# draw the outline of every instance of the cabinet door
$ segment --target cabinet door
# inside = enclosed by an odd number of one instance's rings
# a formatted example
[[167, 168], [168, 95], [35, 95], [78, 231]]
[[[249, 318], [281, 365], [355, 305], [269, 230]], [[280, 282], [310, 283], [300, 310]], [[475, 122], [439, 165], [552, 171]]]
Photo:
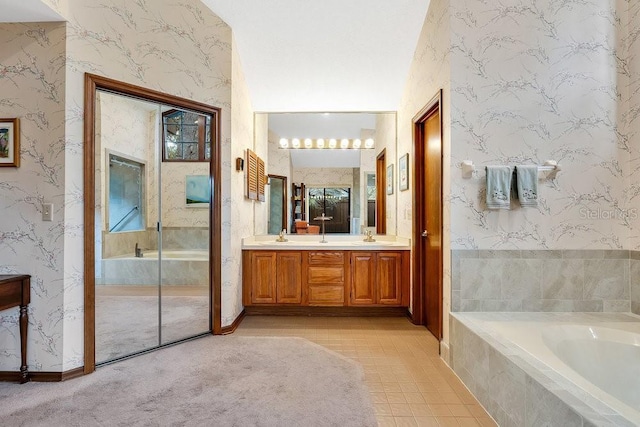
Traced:
[[372, 253], [356, 252], [351, 253], [351, 284], [350, 301], [352, 305], [370, 305], [375, 304], [376, 300], [375, 291], [375, 254]]
[[377, 303], [385, 305], [401, 305], [401, 284], [402, 258], [400, 253], [386, 252], [381, 252], [377, 254], [376, 271], [376, 286], [378, 290], [378, 299]]
[[282, 253], [278, 253], [276, 258], [277, 284], [277, 303], [281, 303], [300, 304], [302, 300], [302, 256], [300, 252], [286, 252]]
[[255, 304], [263, 303], [268, 304], [276, 303], [276, 252], [253, 252], [251, 255], [251, 301]]

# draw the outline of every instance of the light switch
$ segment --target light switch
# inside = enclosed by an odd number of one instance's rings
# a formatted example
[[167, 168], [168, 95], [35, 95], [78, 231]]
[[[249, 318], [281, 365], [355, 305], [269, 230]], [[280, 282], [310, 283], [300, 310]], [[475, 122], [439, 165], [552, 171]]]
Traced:
[[44, 203], [42, 206], [42, 220], [45, 221], [53, 221], [53, 204], [51, 203]]

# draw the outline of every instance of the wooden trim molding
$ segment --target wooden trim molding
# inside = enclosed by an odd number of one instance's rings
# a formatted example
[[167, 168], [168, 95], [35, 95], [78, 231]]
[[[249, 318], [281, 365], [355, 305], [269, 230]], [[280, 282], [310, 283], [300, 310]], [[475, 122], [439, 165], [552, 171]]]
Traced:
[[353, 307], [329, 307], [307, 306], [294, 306], [288, 307], [280, 305], [281, 306], [253, 306], [245, 307], [246, 316], [257, 315], [296, 316], [317, 316], [340, 317], [351, 317], [355, 316], [362, 317], [409, 317], [409, 312], [407, 307], [365, 307], [361, 306]]
[[[60, 372], [29, 372], [29, 381], [38, 382], [59, 382], [68, 380], [79, 377], [84, 375], [84, 367], [79, 367], [68, 371]], [[21, 374], [19, 371], [0, 371], [0, 381], [20, 382]]]
[[240, 314], [239, 314], [231, 325], [225, 326], [221, 328], [221, 334], [225, 335], [227, 334], [231, 334], [236, 331], [236, 330], [244, 319], [246, 315], [246, 312], [244, 308]]
[[210, 308], [210, 327], [214, 334], [221, 334], [221, 230], [221, 180], [222, 176], [221, 161], [221, 109], [196, 101], [183, 98], [93, 74], [86, 73], [84, 85], [84, 161], [84, 275], [85, 279], [84, 294], [84, 363], [83, 372], [87, 374], [95, 371], [95, 165], [96, 148], [95, 140], [96, 91], [100, 89], [109, 92], [189, 110], [199, 113], [211, 115], [211, 134], [216, 137], [212, 142], [210, 168], [210, 176], [213, 181], [210, 207]]

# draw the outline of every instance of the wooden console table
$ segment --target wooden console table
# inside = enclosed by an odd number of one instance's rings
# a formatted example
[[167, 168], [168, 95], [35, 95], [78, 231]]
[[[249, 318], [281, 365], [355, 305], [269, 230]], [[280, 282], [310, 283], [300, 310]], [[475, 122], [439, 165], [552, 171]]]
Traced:
[[30, 380], [27, 365], [27, 338], [28, 316], [27, 307], [30, 301], [30, 275], [0, 275], [0, 310], [4, 310], [13, 307], [20, 306], [19, 322], [21, 349], [20, 383], [24, 383]]

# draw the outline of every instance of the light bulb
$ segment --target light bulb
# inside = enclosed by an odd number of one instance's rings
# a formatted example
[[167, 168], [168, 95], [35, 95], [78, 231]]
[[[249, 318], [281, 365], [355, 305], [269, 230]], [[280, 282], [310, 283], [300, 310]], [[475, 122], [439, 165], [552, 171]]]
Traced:
[[334, 148], [337, 146], [337, 140], [335, 139], [330, 139], [329, 142], [329, 148], [333, 149]]
[[360, 139], [357, 139], [353, 140], [353, 148], [358, 149], [359, 149], [361, 145], [361, 141]]
[[341, 148], [345, 149], [349, 147], [349, 140], [347, 139], [341, 139], [340, 146]]
[[283, 148], [287, 148], [288, 146], [288, 140], [285, 138], [281, 138], [279, 142], [280, 147]]
[[306, 138], [305, 140], [304, 138], [304, 142], [305, 148], [312, 148], [312, 140], [310, 138]]
[[369, 138], [365, 140], [364, 144], [365, 148], [367, 148], [369, 149], [374, 147], [374, 140], [371, 138]]
[[324, 139], [320, 138], [321, 139], [317, 139], [316, 144], [317, 148], [324, 148], [325, 144], [325, 143]]
[[292, 138], [292, 146], [295, 148], [299, 148], [300, 146], [300, 140], [298, 138], [294, 138], [293, 140]]

